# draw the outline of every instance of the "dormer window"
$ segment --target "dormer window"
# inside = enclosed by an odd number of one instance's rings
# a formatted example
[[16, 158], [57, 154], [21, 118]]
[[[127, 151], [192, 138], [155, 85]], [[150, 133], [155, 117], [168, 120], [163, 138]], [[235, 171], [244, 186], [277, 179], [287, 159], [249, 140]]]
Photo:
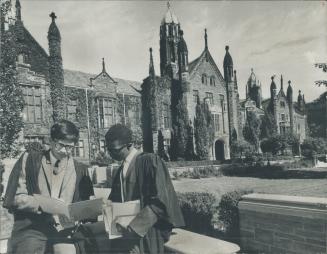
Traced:
[[210, 84], [211, 86], [215, 86], [215, 78], [216, 77], [212, 76], [210, 78]]
[[286, 102], [282, 101], [281, 100], [280, 105], [282, 108], [285, 108], [285, 103]]
[[17, 55], [17, 62], [21, 64], [26, 64], [28, 62], [28, 58], [26, 54], [22, 53], [21, 53]]
[[202, 74], [202, 84], [207, 85], [207, 75], [206, 74]]

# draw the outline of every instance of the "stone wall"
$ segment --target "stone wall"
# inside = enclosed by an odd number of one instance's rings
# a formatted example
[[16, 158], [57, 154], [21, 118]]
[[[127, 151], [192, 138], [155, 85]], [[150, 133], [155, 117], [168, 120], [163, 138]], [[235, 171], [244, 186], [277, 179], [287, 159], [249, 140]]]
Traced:
[[244, 195], [239, 204], [240, 227], [241, 241], [241, 249], [246, 252], [283, 253], [305, 254], [316, 253], [327, 253], [326, 243], [327, 235], [326, 231], [327, 227], [327, 198], [320, 198], [293, 196], [257, 194]]

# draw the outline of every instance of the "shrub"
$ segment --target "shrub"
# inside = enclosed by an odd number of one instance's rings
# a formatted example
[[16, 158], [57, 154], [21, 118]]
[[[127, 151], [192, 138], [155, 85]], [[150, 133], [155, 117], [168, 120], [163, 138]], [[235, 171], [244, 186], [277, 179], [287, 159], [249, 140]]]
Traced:
[[175, 180], [178, 180], [179, 178], [179, 177], [178, 173], [175, 169], [172, 174]]
[[212, 165], [211, 166], [207, 166], [190, 168], [188, 170], [184, 171], [180, 174], [179, 175], [176, 169], [173, 173], [173, 176], [176, 178], [175, 174], [177, 177], [188, 178], [196, 179], [212, 177], [217, 177], [222, 175], [221, 171]]
[[326, 139], [322, 138], [309, 138], [305, 139], [301, 146], [301, 148], [303, 156], [310, 158], [313, 158], [316, 154], [320, 153], [323, 154], [327, 153], [327, 143]]
[[222, 235], [224, 239], [237, 243], [239, 243], [240, 234], [239, 229], [239, 223], [238, 204], [242, 196], [251, 192], [253, 192], [249, 190], [238, 190], [230, 192], [223, 195], [220, 201], [219, 205], [218, 225], [218, 230]]
[[213, 231], [214, 229], [212, 221], [214, 215], [218, 213], [218, 207], [216, 198], [212, 194], [208, 193], [203, 193], [189, 192], [187, 193], [178, 193], [178, 198], [179, 202], [185, 221], [186, 229], [198, 233], [208, 235], [213, 235]]
[[269, 165], [265, 166], [259, 165], [255, 165], [235, 164], [231, 164], [229, 165], [225, 165], [221, 167], [221, 171], [223, 175], [228, 176], [250, 177], [269, 178], [283, 178], [283, 167], [280, 165]]

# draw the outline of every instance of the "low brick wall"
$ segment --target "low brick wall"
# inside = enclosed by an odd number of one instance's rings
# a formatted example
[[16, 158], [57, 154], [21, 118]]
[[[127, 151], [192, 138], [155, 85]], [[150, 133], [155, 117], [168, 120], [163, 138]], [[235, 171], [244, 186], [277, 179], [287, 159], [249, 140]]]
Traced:
[[241, 239], [241, 247], [242, 251], [251, 253], [255, 252], [274, 253], [306, 254], [315, 253], [327, 253], [327, 198], [321, 198], [260, 194], [250, 194], [242, 197], [242, 201], [239, 202], [240, 229]]

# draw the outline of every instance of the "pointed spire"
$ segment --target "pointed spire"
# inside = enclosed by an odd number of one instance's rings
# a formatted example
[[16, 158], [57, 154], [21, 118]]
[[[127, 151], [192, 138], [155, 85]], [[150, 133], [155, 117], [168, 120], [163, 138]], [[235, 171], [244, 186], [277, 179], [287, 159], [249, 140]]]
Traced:
[[271, 78], [272, 82], [271, 80], [271, 84], [270, 88], [273, 89], [277, 89], [276, 85], [274, 81], [274, 79], [275, 75], [274, 74]]
[[291, 85], [291, 81], [289, 80], [288, 82], [287, 95], [288, 100], [291, 102], [293, 101], [293, 91]]
[[105, 62], [104, 58], [102, 58], [102, 73], [106, 73]]
[[149, 50], [150, 52], [150, 59], [149, 70], [149, 74], [152, 78], [153, 77], [155, 76], [155, 72], [153, 60], [152, 49], [152, 48], [151, 46]]
[[281, 74], [281, 82], [280, 80], [281, 84], [281, 89], [283, 92], [283, 76]]
[[205, 48], [207, 51], [208, 47], [208, 39], [206, 38], [208, 38], [207, 34], [207, 30], [205, 27], [205, 33], [204, 37], [205, 41]]
[[16, 7], [16, 20], [21, 21], [21, 5], [19, 0], [16, 0], [15, 9]]

